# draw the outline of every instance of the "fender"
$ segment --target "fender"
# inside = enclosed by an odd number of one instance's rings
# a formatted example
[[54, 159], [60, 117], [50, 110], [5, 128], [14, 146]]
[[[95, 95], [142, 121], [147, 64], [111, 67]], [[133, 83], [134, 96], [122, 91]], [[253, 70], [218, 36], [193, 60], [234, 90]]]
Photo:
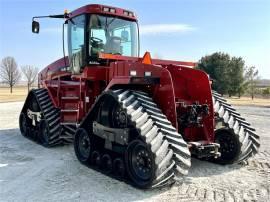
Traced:
[[[144, 64], [140, 62], [116, 62], [112, 64], [110, 71], [110, 75], [111, 79], [105, 90], [116, 88], [116, 86], [121, 86], [121, 88], [135, 88], [137, 90], [148, 92], [152, 97], [155, 102], [166, 116], [175, 128], [178, 129], [178, 128], [175, 99], [173, 82], [171, 74], [167, 69], [160, 66], [148, 64]], [[145, 72], [151, 72], [151, 76], [153, 83], [137, 83], [139, 84], [132, 83], [132, 79], [138, 77], [146, 80]], [[130, 76], [130, 71], [136, 71], [136, 76]]]
[[193, 140], [205, 140], [209, 142], [214, 142], [214, 111], [210, 82], [207, 74], [203, 71], [185, 67], [183, 66], [170, 65], [166, 67], [171, 74], [174, 87], [177, 86], [174, 88], [175, 94], [175, 99], [180, 102], [184, 102], [186, 104], [194, 104], [194, 102], [198, 102], [198, 104], [208, 104], [209, 113], [203, 120], [203, 131], [199, 128], [189, 128], [185, 129], [185, 135], [188, 139]]

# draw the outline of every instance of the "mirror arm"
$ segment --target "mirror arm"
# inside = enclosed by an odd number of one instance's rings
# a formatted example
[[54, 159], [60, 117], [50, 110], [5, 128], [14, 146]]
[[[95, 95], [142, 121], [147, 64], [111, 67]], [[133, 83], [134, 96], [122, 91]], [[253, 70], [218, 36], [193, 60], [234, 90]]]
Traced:
[[43, 16], [35, 16], [31, 19], [33, 20], [37, 18], [60, 18], [64, 19], [69, 17], [68, 13], [64, 13], [66, 14], [53, 15]]

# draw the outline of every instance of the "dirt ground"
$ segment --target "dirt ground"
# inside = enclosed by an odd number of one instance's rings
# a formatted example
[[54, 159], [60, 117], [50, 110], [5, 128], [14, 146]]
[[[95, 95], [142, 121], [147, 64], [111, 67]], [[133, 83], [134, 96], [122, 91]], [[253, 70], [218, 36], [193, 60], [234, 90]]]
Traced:
[[80, 164], [77, 160], [74, 154], [72, 145], [47, 149], [21, 136], [18, 127], [18, 120], [19, 112], [22, 106], [23, 102], [13, 102], [11, 103], [0, 103], [0, 201], [208, 201], [270, 201], [270, 108], [241, 106], [237, 107], [240, 113], [257, 129], [257, 133], [261, 135], [261, 146], [260, 153], [256, 155], [253, 159], [249, 160], [248, 165], [234, 165], [222, 166], [202, 161], [196, 159], [192, 159], [192, 166], [190, 170], [189, 175], [171, 187], [153, 190], [144, 191], [136, 189], [124, 183], [103, 175]]

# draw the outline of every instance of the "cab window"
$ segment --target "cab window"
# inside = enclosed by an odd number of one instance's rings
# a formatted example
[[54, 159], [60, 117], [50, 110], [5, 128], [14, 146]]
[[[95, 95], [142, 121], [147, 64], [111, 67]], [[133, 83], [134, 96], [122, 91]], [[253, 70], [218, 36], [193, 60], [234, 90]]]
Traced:
[[85, 39], [85, 15], [81, 15], [76, 17], [71, 20], [69, 20], [69, 39], [70, 43], [69, 44], [69, 48], [70, 62], [71, 68], [75, 73], [79, 73], [84, 64], [85, 52], [85, 45], [84, 47]]
[[136, 21], [131, 21], [115, 17], [105, 16], [93, 14], [90, 17], [88, 26], [89, 34], [89, 56], [92, 58], [96, 58], [98, 55], [98, 53], [106, 53], [127, 56], [138, 56], [138, 30]]

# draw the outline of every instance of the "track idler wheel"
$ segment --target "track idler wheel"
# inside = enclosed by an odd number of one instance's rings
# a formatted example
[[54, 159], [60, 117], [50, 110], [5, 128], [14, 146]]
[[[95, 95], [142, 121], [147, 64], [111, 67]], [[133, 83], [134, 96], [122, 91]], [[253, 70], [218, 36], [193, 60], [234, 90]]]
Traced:
[[26, 137], [29, 135], [29, 120], [26, 119], [28, 119], [24, 113], [21, 113], [19, 119], [19, 124], [20, 130], [22, 135]]
[[155, 164], [152, 152], [151, 151], [143, 141], [139, 140], [133, 140], [129, 145], [127, 149], [126, 157], [127, 169], [129, 176], [132, 180], [135, 186], [139, 187], [140, 188], [147, 188], [151, 185], [155, 175]]
[[225, 129], [217, 129], [215, 133], [215, 142], [219, 144], [220, 144], [220, 150], [221, 156], [216, 159], [214, 159], [215, 162], [221, 164], [231, 164], [235, 162], [235, 161], [238, 157], [241, 151], [241, 144], [239, 140], [236, 135], [232, 134], [229, 130]]
[[76, 132], [74, 140], [74, 147], [75, 153], [80, 162], [84, 163], [85, 164], [89, 162], [91, 157], [91, 140], [90, 136], [86, 130], [82, 128], [81, 128], [76, 131]]
[[114, 174], [118, 177], [122, 177], [121, 178], [125, 176], [125, 166], [124, 161], [120, 158], [116, 158], [113, 162], [113, 170]]
[[105, 171], [103, 172], [110, 173], [111, 173], [113, 169], [112, 159], [110, 155], [108, 154], [104, 154], [101, 159], [101, 169]]

